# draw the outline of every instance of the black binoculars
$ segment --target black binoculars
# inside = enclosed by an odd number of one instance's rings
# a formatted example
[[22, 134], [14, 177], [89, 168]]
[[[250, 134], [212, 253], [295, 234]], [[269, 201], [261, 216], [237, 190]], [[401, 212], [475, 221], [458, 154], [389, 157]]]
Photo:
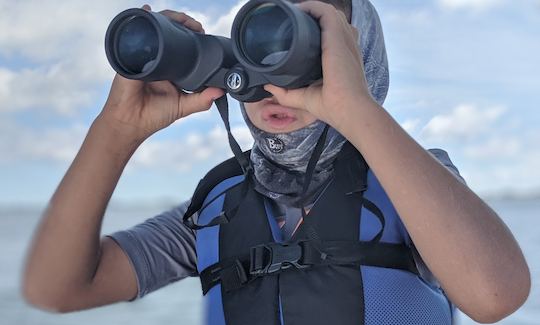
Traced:
[[231, 38], [202, 34], [191, 30], [161, 14], [140, 9], [127, 9], [113, 19], [107, 30], [105, 42], [106, 55], [113, 69], [126, 78], [147, 81], [169, 80], [180, 90], [198, 92], [207, 87], [217, 87], [223, 89], [236, 99], [243, 102], [255, 102], [272, 95], [264, 90], [263, 85], [270, 84], [290, 89], [307, 86], [322, 77], [320, 40], [321, 36], [320, 27], [315, 19], [292, 4], [283, 0], [251, 0], [243, 6], [235, 18], [231, 33]]

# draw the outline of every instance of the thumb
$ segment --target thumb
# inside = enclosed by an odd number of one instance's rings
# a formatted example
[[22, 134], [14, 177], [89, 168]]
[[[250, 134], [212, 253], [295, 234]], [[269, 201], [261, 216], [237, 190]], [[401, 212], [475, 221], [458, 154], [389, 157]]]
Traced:
[[291, 89], [287, 89], [279, 87], [270, 84], [264, 85], [264, 89], [272, 94], [276, 99], [280, 105], [306, 110], [305, 95], [308, 88]]
[[193, 113], [204, 111], [209, 109], [212, 105], [214, 101], [224, 95], [225, 93], [221, 88], [207, 88], [203, 91], [198, 93], [185, 94], [181, 95], [180, 100], [181, 117], [187, 116]]

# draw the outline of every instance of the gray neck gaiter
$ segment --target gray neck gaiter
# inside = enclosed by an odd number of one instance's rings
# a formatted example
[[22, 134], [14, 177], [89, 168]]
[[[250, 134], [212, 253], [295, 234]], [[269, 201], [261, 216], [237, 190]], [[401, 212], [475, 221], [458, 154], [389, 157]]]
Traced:
[[[308, 163], [318, 140], [326, 124], [321, 121], [317, 121], [301, 129], [287, 133], [273, 134], [261, 130], [252, 124], [247, 115], [243, 103], [241, 103], [241, 110], [244, 118], [255, 140], [250, 158], [254, 168], [255, 190], [282, 205], [296, 207], [300, 207], [302, 198], [302, 188]], [[370, 92], [374, 99], [382, 105], [387, 94], [389, 82], [388, 65], [382, 29], [378, 15], [372, 4], [367, 0], [352, 0], [352, 13], [351, 24], [359, 30], [360, 37], [358, 43], [364, 57], [364, 68]], [[333, 174], [333, 162], [346, 140], [343, 136], [330, 126], [322, 154], [318, 161], [308, 190], [306, 194], [306, 203], [312, 203], [323, 185]]]

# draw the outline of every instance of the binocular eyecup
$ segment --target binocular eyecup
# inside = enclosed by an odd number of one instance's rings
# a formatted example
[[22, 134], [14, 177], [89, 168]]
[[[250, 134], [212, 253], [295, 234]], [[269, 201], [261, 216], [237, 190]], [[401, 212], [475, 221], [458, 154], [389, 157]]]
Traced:
[[197, 92], [207, 87], [215, 87], [222, 88], [238, 101], [253, 102], [272, 95], [263, 89], [263, 85], [268, 83], [289, 89], [307, 86], [322, 77], [320, 38], [320, 29], [318, 23], [310, 16], [289, 2], [282, 0], [251, 0], [241, 8], [233, 23], [230, 39], [225, 37], [202, 34], [191, 30], [162, 14], [134, 8], [123, 11], [114, 18], [108, 28], [105, 39], [105, 48], [107, 57], [113, 69], [126, 78], [145, 81], [169, 80], [180, 90]]

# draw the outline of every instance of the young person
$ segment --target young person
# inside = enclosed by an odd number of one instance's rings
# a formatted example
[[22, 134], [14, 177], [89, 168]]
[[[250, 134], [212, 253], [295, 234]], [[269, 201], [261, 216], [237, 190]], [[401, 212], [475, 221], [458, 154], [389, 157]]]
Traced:
[[[135, 299], [178, 279], [201, 274], [208, 302], [207, 321], [212, 324], [327, 324], [451, 324], [454, 305], [479, 322], [497, 322], [524, 304], [530, 289], [530, 273], [517, 242], [495, 212], [467, 187], [443, 150], [424, 151], [392, 118], [382, 106], [388, 88], [388, 71], [382, 31], [375, 9], [368, 0], [336, 1], [300, 1], [299, 7], [317, 19], [322, 29], [323, 81], [302, 89], [288, 90], [266, 85], [273, 97], [241, 106], [244, 117], [256, 141], [249, 156], [254, 171], [249, 180], [236, 174], [224, 175], [223, 165], [212, 172], [222, 178], [204, 192], [205, 204], [195, 221], [204, 226], [223, 210], [237, 210], [230, 222], [193, 231], [182, 222], [189, 201], [136, 227], [100, 239], [100, 228], [105, 208], [124, 168], [134, 151], [146, 138], [180, 118], [209, 109], [213, 101], [224, 94], [221, 89], [209, 88], [198, 94], [181, 94], [168, 82], [145, 83], [116, 76], [102, 113], [96, 118], [78, 154], [52, 198], [31, 246], [24, 279], [24, 294], [29, 302], [44, 309], [67, 312]], [[330, 127], [308, 187], [304, 187], [309, 160], [326, 125]], [[203, 31], [201, 24], [183, 13], [164, 10], [164, 14], [194, 30]], [[283, 258], [290, 263], [276, 266], [287, 269], [275, 273], [268, 269], [268, 257]], [[363, 251], [349, 247], [332, 250], [344, 242], [369, 242]], [[239, 254], [249, 253], [252, 246], [251, 269]]]

